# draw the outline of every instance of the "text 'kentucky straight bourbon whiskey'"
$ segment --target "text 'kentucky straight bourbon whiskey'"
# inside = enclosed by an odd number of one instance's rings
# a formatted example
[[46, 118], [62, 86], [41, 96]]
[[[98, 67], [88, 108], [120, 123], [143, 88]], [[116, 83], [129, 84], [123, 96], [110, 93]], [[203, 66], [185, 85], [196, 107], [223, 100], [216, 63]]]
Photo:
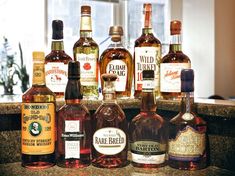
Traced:
[[142, 81], [142, 71], [145, 70], [154, 70], [155, 74], [155, 87], [154, 89], [156, 93], [156, 97], [160, 97], [160, 72], [159, 74], [160, 69], [161, 49], [161, 42], [153, 35], [151, 18], [152, 16], [152, 5], [147, 3], [145, 4], [144, 5], [144, 26], [142, 30], [142, 35], [135, 41], [134, 56], [134, 87], [135, 91], [134, 95], [136, 99], [137, 98], [141, 99]]
[[91, 13], [91, 7], [89, 6], [81, 6], [81, 11], [80, 32], [80, 39], [75, 43], [73, 48], [74, 58], [78, 61], [80, 62], [81, 70], [81, 82], [83, 95], [84, 99], [98, 99], [98, 65], [99, 49], [97, 44], [96, 43], [92, 38], [92, 34]]
[[33, 52], [33, 84], [31, 88], [22, 96], [21, 118], [22, 130], [21, 142], [22, 154], [22, 166], [33, 169], [47, 168], [55, 164], [55, 94], [51, 90], [46, 87], [45, 78], [45, 72], [44, 67], [45, 57], [43, 52]]

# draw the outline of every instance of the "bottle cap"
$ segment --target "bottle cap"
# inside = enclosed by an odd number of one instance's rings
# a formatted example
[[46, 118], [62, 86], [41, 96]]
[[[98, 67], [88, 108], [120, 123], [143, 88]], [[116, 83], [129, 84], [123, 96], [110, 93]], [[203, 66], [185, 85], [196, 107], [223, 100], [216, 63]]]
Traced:
[[45, 55], [44, 52], [38, 51], [34, 51], [32, 55], [33, 55], [33, 60], [36, 61], [43, 61], [44, 63], [45, 59]]
[[154, 70], [144, 70], [142, 71], [143, 79], [154, 79]]
[[82, 7], [81, 5], [81, 14], [91, 14], [91, 7], [87, 5], [83, 5]]
[[53, 34], [52, 35], [52, 39], [63, 39], [63, 21], [59, 20], [53, 20], [52, 23]]
[[80, 63], [77, 61], [70, 61], [68, 65], [68, 78], [70, 78], [79, 79], [80, 77]]
[[143, 6], [144, 12], [152, 12], [152, 5], [149, 3], [144, 3]]
[[181, 72], [181, 92], [193, 92], [194, 90], [194, 73], [193, 69], [183, 69]]
[[174, 35], [181, 34], [181, 22], [177, 20], [173, 20], [172, 22], [171, 20], [170, 27], [170, 31], [171, 35]]
[[111, 26], [109, 29], [109, 35], [118, 35], [123, 36], [123, 28], [120, 26]]
[[105, 73], [107, 74], [102, 74], [101, 77], [104, 81], [115, 81], [117, 79], [117, 75], [115, 74], [111, 74]]

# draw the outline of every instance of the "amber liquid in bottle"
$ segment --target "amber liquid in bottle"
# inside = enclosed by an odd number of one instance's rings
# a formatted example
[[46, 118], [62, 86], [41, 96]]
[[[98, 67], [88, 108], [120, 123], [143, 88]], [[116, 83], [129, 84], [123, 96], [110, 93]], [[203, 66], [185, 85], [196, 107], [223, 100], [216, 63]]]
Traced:
[[113, 74], [105, 74], [101, 76], [104, 81], [104, 88], [103, 90], [104, 96], [102, 105], [97, 109], [93, 117], [92, 129], [93, 133], [92, 144], [92, 164], [97, 167], [106, 168], [118, 168], [123, 167], [127, 165], [128, 138], [127, 123], [125, 115], [123, 111], [120, 107], [116, 102], [115, 92], [115, 88], [114, 83], [117, 78], [117, 76]]
[[170, 121], [168, 151], [169, 160], [168, 161], [169, 166], [177, 169], [188, 170], [193, 170], [202, 169], [207, 166], [206, 142], [206, 130], [207, 132], [206, 122], [195, 113], [194, 106], [194, 102], [193, 93], [194, 89], [193, 82], [194, 77], [192, 69], [183, 69], [181, 73], [181, 89], [182, 93], [181, 108], [179, 114]]
[[130, 147], [132, 158], [132, 162], [131, 162], [134, 167], [147, 168], [156, 168], [164, 166], [166, 163], [166, 157], [168, 134], [168, 130], [167, 125], [163, 118], [160, 115], [156, 114], [157, 105], [156, 104], [156, 98], [154, 90], [154, 70], [143, 70], [143, 84], [141, 105], [140, 114], [133, 118], [131, 122], [129, 127], [130, 143]]
[[65, 96], [65, 100], [66, 104], [60, 108], [58, 112], [58, 116], [57, 145], [57, 165], [61, 167], [72, 168], [80, 168], [85, 167], [89, 165], [91, 161], [90, 154], [91, 156], [91, 129], [90, 114], [87, 108], [83, 105], [81, 101], [82, 99], [80, 79], [80, 67], [79, 62], [75, 61], [71, 61], [73, 62], [69, 62], [68, 79], [69, 79], [66, 87]]
[[171, 32], [171, 41], [169, 49], [169, 53], [163, 57], [160, 66], [160, 85], [161, 95], [163, 99], [172, 100], [181, 100], [181, 89], [180, 91], [181, 86], [180, 75], [182, 69], [192, 68], [191, 67], [191, 62], [188, 56], [187, 56], [182, 52], [181, 41], [181, 22], [179, 21], [173, 20], [175, 21], [171, 21], [171, 26], [170, 24]]
[[63, 22], [60, 20], [53, 20], [52, 25], [53, 32], [52, 36], [51, 51], [46, 57], [45, 62], [46, 82], [47, 87], [51, 89], [56, 95], [56, 99], [59, 100], [63, 100], [64, 98], [64, 92], [67, 82], [67, 80], [68, 62], [72, 60], [70, 56], [66, 54], [64, 50], [63, 35]]
[[74, 44], [73, 48], [73, 52], [75, 60], [79, 61], [81, 66], [81, 82], [83, 94], [84, 99], [98, 99], [98, 65], [99, 49], [97, 43], [93, 40], [92, 36], [91, 17], [91, 10], [90, 6], [82, 6], [81, 9], [81, 14], [80, 33], [80, 37], [78, 41]]
[[43, 52], [33, 52], [33, 84], [31, 88], [22, 96], [22, 109], [21, 113], [22, 127], [21, 139], [22, 157], [22, 166], [32, 169], [42, 169], [50, 167], [55, 164], [55, 95], [50, 89], [46, 87], [45, 82], [45, 73], [44, 66], [45, 58]]
[[[118, 78], [117, 79], [115, 88], [116, 90], [116, 94], [117, 98], [126, 98], [130, 97], [131, 93], [132, 84], [133, 72], [133, 62], [132, 57], [128, 50], [124, 48], [121, 42], [121, 36], [123, 35], [123, 31], [121, 26], [111, 26], [110, 29], [109, 34], [111, 37], [112, 42], [106, 50], [104, 51], [100, 57], [99, 65], [100, 67], [100, 75], [101, 75], [105, 73], [110, 73], [117, 74]], [[104, 86], [104, 82], [105, 81], [101, 80], [102, 89]]]
[[161, 48], [161, 43], [153, 34], [151, 20], [152, 13], [152, 9], [151, 4], [144, 4], [144, 27], [142, 30], [142, 35], [135, 41], [134, 64], [134, 85], [135, 90], [134, 94], [135, 98], [137, 98], [141, 99], [142, 83], [142, 71], [145, 70], [154, 70], [155, 72], [155, 93], [156, 97], [160, 97], [160, 70]]

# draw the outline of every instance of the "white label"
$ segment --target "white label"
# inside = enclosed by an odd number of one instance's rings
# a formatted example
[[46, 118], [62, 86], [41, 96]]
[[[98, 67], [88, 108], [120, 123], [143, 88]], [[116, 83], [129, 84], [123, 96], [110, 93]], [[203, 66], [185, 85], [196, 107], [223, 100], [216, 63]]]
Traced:
[[154, 81], [152, 80], [143, 80], [142, 90], [143, 89], [154, 89], [155, 87]]
[[109, 62], [106, 67], [106, 72], [109, 73], [116, 74], [118, 76], [115, 83], [115, 89], [116, 91], [120, 91], [121, 92], [126, 90], [127, 75], [128, 71], [127, 70], [127, 66], [125, 62], [121, 60], [113, 60]]
[[135, 90], [142, 90], [142, 71], [145, 70], [154, 70], [155, 74], [155, 90], [159, 90], [159, 83], [160, 79], [159, 72], [159, 66], [161, 55], [161, 48], [159, 47], [135, 47]]
[[123, 151], [123, 150], [126, 146], [126, 134], [121, 130], [117, 128], [113, 128], [109, 127], [107, 128], [103, 128], [96, 131], [93, 136], [93, 145], [96, 150], [100, 153], [106, 155], [114, 155], [119, 153]]
[[136, 163], [145, 164], [161, 164], [165, 162], [165, 156], [166, 158], [165, 154], [155, 155], [143, 155], [139, 154], [131, 153], [132, 157], [132, 161]]
[[79, 52], [76, 56], [77, 61], [81, 62], [80, 63], [80, 71], [81, 77], [80, 82], [81, 80], [81, 85], [86, 86], [96, 86], [98, 84], [96, 79], [97, 69], [97, 56], [94, 54], [79, 54]]
[[180, 78], [181, 72], [182, 69], [186, 69], [191, 67], [191, 64], [189, 63], [161, 63], [160, 66], [160, 78], [161, 92], [181, 92], [181, 82]]
[[66, 86], [68, 79], [68, 65], [63, 63], [54, 62], [50, 63], [52, 62], [45, 64], [45, 74], [46, 84], [49, 89], [54, 92], [65, 92]]
[[75, 158], [79, 159], [80, 157], [80, 141], [65, 141], [65, 159], [74, 158]]
[[80, 130], [80, 121], [78, 120], [66, 120], [65, 123], [65, 132], [79, 132]]

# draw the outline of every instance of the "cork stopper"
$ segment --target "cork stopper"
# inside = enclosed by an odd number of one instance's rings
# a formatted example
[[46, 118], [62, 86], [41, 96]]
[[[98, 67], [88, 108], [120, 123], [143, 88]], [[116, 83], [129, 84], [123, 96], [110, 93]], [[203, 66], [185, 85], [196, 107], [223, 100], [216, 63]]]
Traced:
[[83, 5], [82, 7], [81, 5], [81, 14], [91, 14], [91, 7], [87, 5]]
[[52, 39], [63, 39], [63, 21], [61, 20], [53, 20], [52, 23], [52, 31], [53, 29]]
[[193, 69], [183, 69], [181, 72], [181, 92], [193, 92], [194, 90], [194, 73]]
[[173, 20], [172, 22], [171, 20], [170, 27], [170, 31], [171, 35], [177, 35], [181, 34], [181, 22], [177, 20]]
[[33, 60], [36, 61], [40, 61], [44, 62], [45, 60], [45, 56], [44, 52], [39, 51], [35, 51], [31, 54], [33, 55]]
[[70, 61], [68, 65], [68, 78], [71, 79], [69, 78], [74, 79], [79, 79], [80, 77], [80, 63], [77, 61]]
[[142, 71], [143, 79], [154, 79], [154, 70], [144, 70]]
[[106, 73], [108, 74], [102, 74], [101, 78], [105, 81], [109, 81], [107, 82], [111, 81], [115, 81], [117, 79], [117, 75], [115, 74], [110, 74]]

